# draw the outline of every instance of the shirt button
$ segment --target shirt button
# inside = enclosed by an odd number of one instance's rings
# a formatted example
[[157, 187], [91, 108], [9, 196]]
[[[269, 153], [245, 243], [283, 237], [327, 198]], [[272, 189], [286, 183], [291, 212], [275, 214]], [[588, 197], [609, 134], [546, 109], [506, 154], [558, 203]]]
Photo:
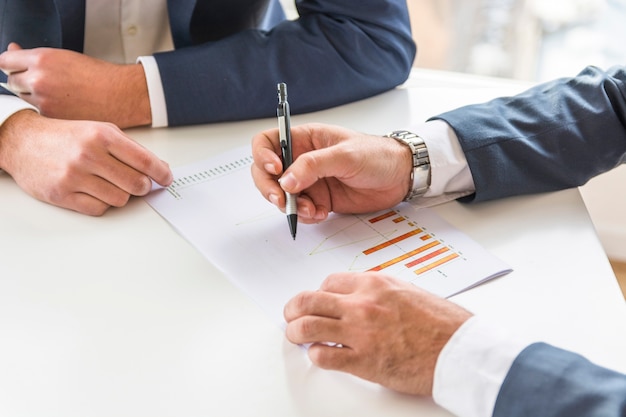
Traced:
[[128, 35], [133, 36], [134, 36], [137, 34], [138, 30], [137, 26], [133, 25], [132, 25], [128, 27], [126, 31]]

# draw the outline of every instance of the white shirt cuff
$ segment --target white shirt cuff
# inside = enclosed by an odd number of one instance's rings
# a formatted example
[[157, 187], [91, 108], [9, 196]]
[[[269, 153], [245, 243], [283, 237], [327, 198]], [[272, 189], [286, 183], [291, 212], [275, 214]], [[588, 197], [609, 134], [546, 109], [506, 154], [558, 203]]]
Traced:
[[456, 199], [472, 193], [476, 190], [466, 158], [455, 133], [445, 121], [435, 120], [412, 126], [409, 130], [423, 138], [428, 150], [431, 168], [431, 185], [424, 195], [411, 200], [411, 204], [420, 207], [432, 206]]
[[[25, 101], [15, 96], [9, 95], [0, 95], [0, 126], [11, 116], [16, 113], [20, 111], [29, 109], [38, 112], [38, 109]], [[0, 175], [4, 173], [4, 172], [0, 166]]]
[[158, 66], [154, 57], [152, 56], [140, 56], [137, 60], [143, 67], [147, 83], [152, 117], [152, 127], [168, 127], [168, 119], [163, 87]]
[[15, 96], [11, 95], [0, 95], [0, 125], [2, 125], [9, 117], [18, 112], [22, 110], [29, 109], [34, 111], [39, 112], [38, 109], [25, 101]]
[[473, 316], [458, 329], [442, 350], [436, 364], [433, 386], [433, 397], [435, 402], [452, 413], [461, 417], [491, 417], [500, 388], [514, 360], [531, 342], [507, 333], [497, 326], [487, 323], [485, 319]]

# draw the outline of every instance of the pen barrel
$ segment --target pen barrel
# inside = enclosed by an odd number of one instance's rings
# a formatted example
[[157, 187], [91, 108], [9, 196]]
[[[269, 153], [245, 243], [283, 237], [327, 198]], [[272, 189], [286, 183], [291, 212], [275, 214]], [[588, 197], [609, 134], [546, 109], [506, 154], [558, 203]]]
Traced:
[[285, 211], [287, 215], [297, 215], [297, 207], [296, 203], [297, 195], [289, 193], [285, 193], [286, 199], [286, 204]]
[[289, 115], [288, 111], [278, 117], [279, 133], [279, 138], [281, 149], [282, 149], [283, 163], [284, 164], [283, 169], [287, 169], [293, 161], [290, 127]]

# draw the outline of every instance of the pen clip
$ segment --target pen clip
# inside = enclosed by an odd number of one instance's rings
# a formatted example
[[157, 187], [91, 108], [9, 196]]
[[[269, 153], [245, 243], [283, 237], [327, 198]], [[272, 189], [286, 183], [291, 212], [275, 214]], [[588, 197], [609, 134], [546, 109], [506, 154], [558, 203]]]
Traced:
[[285, 83], [280, 83], [277, 85], [278, 99], [278, 103], [277, 112], [279, 128], [279, 138], [283, 159], [284, 169], [287, 169], [291, 164], [293, 160], [291, 141], [290, 122], [290, 113], [289, 104], [287, 100], [287, 87]]

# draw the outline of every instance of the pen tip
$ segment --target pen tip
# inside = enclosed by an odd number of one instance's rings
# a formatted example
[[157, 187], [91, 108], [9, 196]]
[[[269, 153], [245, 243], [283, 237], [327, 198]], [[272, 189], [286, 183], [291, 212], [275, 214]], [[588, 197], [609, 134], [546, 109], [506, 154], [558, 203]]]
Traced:
[[288, 215], [288, 221], [290, 232], [292, 236], [292, 237], [294, 241], [296, 237], [297, 223], [297, 215]]

